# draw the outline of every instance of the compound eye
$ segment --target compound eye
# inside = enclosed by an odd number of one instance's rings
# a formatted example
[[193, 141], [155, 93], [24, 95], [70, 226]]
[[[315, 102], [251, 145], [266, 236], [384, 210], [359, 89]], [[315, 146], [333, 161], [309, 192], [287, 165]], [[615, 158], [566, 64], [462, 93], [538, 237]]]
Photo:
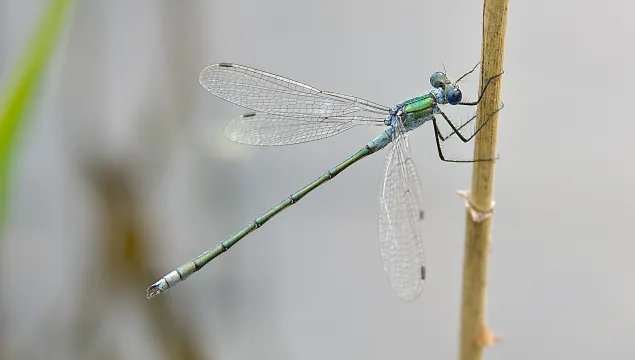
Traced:
[[441, 72], [435, 72], [430, 78], [430, 84], [435, 88], [442, 88], [445, 84], [446, 79], [447, 79], [445, 74]]
[[447, 100], [449, 104], [454, 105], [458, 104], [461, 100], [462, 98], [462, 94], [460, 90], [456, 88], [453, 88], [447, 95]]

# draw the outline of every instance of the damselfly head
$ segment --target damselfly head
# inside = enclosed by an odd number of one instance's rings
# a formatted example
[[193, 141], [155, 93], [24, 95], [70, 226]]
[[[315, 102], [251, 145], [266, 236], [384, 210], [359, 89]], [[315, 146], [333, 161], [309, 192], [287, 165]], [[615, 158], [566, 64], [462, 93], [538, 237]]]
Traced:
[[[430, 82], [433, 87], [443, 91], [445, 99], [449, 104], [454, 105], [458, 104], [462, 98], [462, 94], [459, 88], [458, 84], [452, 82], [447, 76], [444, 72], [435, 72], [430, 78]], [[445, 101], [442, 102], [445, 103]]]
[[462, 98], [462, 93], [457, 84], [452, 82], [447, 76], [444, 72], [435, 72], [430, 78], [430, 82], [433, 87], [438, 89], [443, 90], [446, 99], [448, 104], [454, 105], [458, 104]]

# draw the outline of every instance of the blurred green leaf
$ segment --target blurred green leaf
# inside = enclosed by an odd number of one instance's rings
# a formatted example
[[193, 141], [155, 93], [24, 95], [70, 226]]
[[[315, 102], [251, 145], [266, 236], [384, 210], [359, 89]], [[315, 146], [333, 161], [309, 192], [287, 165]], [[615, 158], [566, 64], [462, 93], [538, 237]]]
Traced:
[[12, 154], [21, 126], [33, 105], [35, 96], [50, 59], [56, 48], [56, 42], [64, 32], [65, 24], [71, 21], [76, 0], [51, 0], [43, 12], [36, 28], [15, 67], [10, 74], [0, 95], [0, 230], [4, 224], [11, 165]]

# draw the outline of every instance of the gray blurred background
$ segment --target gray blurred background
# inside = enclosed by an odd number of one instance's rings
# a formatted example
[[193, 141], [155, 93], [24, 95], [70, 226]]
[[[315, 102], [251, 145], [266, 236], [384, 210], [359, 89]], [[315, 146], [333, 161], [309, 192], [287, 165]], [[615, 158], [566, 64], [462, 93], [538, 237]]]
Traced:
[[[0, 359], [455, 359], [457, 354], [465, 214], [464, 203], [454, 192], [471, 184], [471, 166], [442, 163], [437, 156], [431, 128], [427, 126], [409, 136], [421, 178], [427, 211], [423, 229], [429, 274], [422, 298], [411, 304], [401, 302], [393, 293], [382, 271], [376, 236], [377, 209], [383, 154], [364, 160], [274, 220], [173, 291], [151, 301], [145, 299], [145, 288], [164, 274], [222, 240], [274, 204], [362, 147], [378, 130], [358, 128], [334, 138], [288, 148], [257, 148], [235, 145], [221, 137], [223, 125], [243, 110], [215, 98], [198, 85], [198, 72], [208, 64], [224, 61], [248, 65], [326, 89], [351, 94], [389, 105], [428, 91], [430, 74], [444, 66], [456, 77], [480, 60], [482, 3], [478, 1], [225, 0], [155, 1], [82, 1], [73, 26], [61, 42], [16, 153], [9, 217], [0, 246]], [[501, 116], [495, 193], [496, 205], [489, 271], [487, 320], [494, 332], [506, 338], [485, 351], [486, 359], [635, 358], [635, 274], [633, 225], [635, 176], [631, 84], [635, 81], [633, 2], [613, 0], [598, 3], [538, 0], [510, 2]], [[0, 82], [14, 65], [46, 2], [39, 0], [0, 0]]]

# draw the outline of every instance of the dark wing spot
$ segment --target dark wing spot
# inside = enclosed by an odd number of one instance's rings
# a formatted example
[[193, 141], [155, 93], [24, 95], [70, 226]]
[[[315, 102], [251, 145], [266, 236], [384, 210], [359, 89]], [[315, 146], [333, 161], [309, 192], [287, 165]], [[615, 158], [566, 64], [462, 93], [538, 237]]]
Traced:
[[421, 269], [421, 279], [424, 280], [426, 279], [426, 270], [425, 266], [422, 266]]

